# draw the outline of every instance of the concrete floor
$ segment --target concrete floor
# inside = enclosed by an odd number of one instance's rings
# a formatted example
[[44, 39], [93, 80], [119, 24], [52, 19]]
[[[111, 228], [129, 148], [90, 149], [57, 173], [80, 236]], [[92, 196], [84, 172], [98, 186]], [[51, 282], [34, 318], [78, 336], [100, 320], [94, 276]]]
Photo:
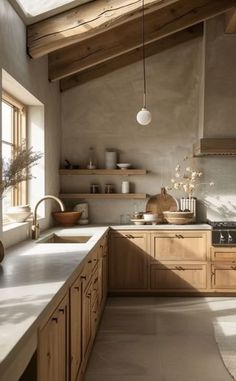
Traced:
[[236, 321], [236, 298], [168, 298], [110, 298], [107, 304], [86, 373], [85, 381], [231, 381], [232, 379], [222, 362], [214, 336], [213, 322], [220, 321]]

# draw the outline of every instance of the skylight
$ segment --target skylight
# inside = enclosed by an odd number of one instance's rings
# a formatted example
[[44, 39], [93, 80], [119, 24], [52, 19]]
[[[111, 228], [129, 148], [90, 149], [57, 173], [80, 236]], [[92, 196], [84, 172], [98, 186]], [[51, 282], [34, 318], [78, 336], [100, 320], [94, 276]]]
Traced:
[[19, 6], [20, 6], [24, 13], [26, 17], [35, 17], [39, 15], [43, 14], [56, 9], [67, 5], [77, 6], [92, 1], [90, 0], [76, 0], [78, 1], [72, 0], [42, 0], [38, 1], [32, 0], [16, 0]]

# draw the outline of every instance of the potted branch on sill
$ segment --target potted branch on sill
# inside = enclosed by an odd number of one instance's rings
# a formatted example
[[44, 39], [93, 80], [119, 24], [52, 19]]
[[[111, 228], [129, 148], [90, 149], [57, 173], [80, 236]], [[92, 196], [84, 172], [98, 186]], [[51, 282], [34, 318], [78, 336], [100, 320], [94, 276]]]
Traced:
[[[9, 190], [16, 187], [19, 184], [25, 181], [27, 181], [33, 178], [33, 176], [30, 172], [31, 168], [38, 163], [39, 159], [42, 157], [42, 153], [34, 152], [32, 147], [27, 148], [24, 142], [18, 149], [14, 157], [9, 160], [6, 160], [1, 157], [0, 160], [0, 170], [2, 175], [0, 179], [0, 200], [4, 197]], [[3, 259], [4, 255], [4, 248], [1, 240], [0, 242], [0, 263]]]

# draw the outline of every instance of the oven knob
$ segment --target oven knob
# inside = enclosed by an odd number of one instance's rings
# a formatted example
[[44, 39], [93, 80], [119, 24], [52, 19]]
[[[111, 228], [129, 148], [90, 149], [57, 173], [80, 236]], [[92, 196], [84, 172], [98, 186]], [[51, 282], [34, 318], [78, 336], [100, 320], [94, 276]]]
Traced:
[[229, 231], [228, 232], [228, 243], [232, 243], [233, 241], [233, 239]]

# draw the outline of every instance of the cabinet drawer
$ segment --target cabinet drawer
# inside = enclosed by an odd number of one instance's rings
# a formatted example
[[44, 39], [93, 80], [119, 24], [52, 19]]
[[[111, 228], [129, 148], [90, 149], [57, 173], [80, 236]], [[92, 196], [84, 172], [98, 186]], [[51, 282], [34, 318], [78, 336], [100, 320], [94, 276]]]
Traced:
[[212, 269], [211, 276], [211, 285], [213, 289], [228, 289], [235, 290], [236, 292], [236, 265], [228, 264], [218, 264], [220, 265], [213, 264], [211, 268]]
[[207, 270], [205, 264], [164, 264], [161, 265], [151, 265], [151, 283], [150, 285], [151, 289], [176, 290], [190, 290], [195, 291], [207, 288]]
[[172, 232], [163, 232], [155, 233], [151, 234], [151, 253], [154, 258], [160, 262], [165, 261], [206, 261], [207, 257], [208, 243], [208, 232], [188, 231], [174, 231]]
[[214, 247], [212, 248], [211, 249], [211, 257], [212, 261], [225, 261], [235, 262], [236, 264], [236, 248], [218, 248]]

